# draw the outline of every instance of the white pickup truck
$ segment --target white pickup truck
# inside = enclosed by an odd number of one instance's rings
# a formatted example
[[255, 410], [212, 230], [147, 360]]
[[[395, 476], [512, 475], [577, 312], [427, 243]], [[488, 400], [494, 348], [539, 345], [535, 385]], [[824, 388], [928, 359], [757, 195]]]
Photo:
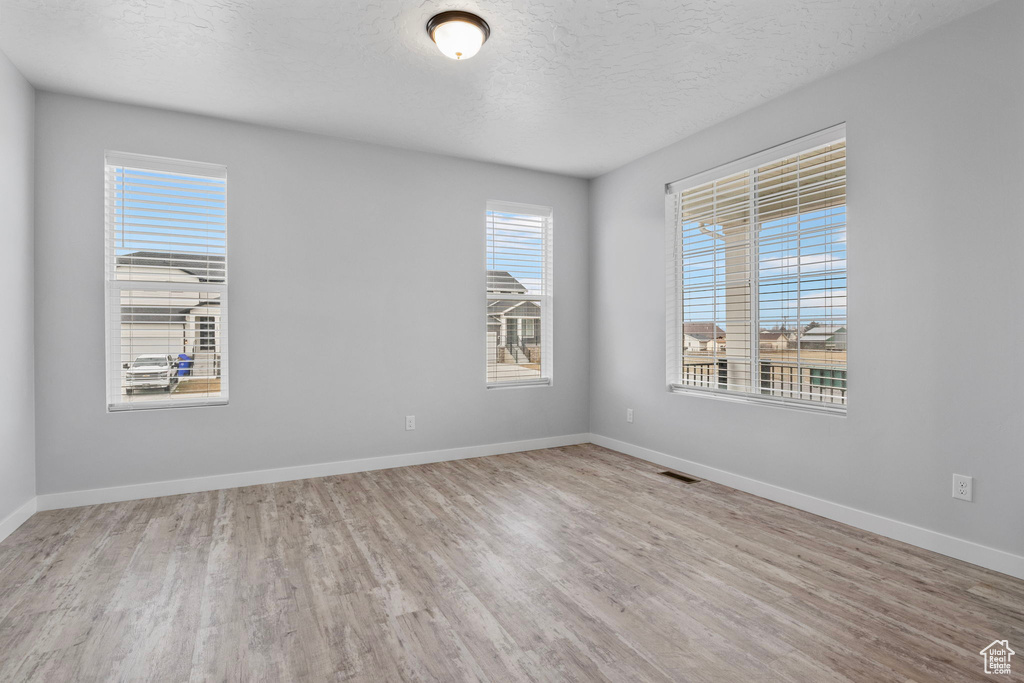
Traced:
[[125, 392], [130, 395], [137, 389], [161, 389], [169, 393], [178, 382], [177, 372], [178, 366], [178, 360], [174, 355], [153, 354], [151, 355], [141, 355], [135, 358], [127, 370], [125, 381]]

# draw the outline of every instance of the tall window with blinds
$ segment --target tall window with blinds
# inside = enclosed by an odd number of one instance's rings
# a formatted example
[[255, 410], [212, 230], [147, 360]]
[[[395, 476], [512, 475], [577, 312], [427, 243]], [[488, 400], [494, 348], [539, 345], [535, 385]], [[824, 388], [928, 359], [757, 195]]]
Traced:
[[486, 377], [488, 387], [551, 384], [552, 370], [552, 210], [546, 207], [500, 202], [488, 202], [486, 216]]
[[838, 126], [667, 186], [668, 318], [668, 384], [673, 390], [707, 392], [790, 404], [834, 412], [845, 412], [847, 401], [847, 278], [846, 143], [844, 126]]
[[122, 153], [107, 152], [105, 160], [105, 220], [107, 347], [107, 404], [110, 411], [220, 404], [228, 402], [227, 328], [227, 251], [226, 170], [223, 166]]

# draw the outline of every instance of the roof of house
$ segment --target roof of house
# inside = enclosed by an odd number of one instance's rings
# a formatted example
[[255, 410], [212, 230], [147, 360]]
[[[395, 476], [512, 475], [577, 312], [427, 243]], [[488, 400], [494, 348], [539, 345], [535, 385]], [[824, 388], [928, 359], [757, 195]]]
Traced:
[[834, 334], [841, 331], [846, 331], [846, 327], [841, 325], [816, 325], [813, 327], [805, 328], [803, 333], [821, 333]]
[[683, 330], [684, 334], [702, 341], [707, 341], [714, 338], [725, 337], [725, 332], [713, 322], [688, 322], [683, 324]]
[[129, 254], [118, 256], [117, 261], [118, 266], [160, 267], [177, 269], [194, 276], [198, 278], [200, 282], [221, 283], [225, 280], [226, 271], [224, 255], [149, 251], [138, 251]]
[[487, 289], [489, 292], [510, 293], [527, 293], [528, 289], [507, 271], [487, 270]]
[[507, 300], [503, 299], [488, 301], [488, 315], [496, 316], [503, 314], [508, 317], [540, 318], [540, 307], [536, 302], [519, 300]]
[[847, 332], [845, 326], [818, 326], [805, 331], [800, 337], [804, 340], [813, 340], [818, 339], [823, 340], [828, 339], [838, 334]]

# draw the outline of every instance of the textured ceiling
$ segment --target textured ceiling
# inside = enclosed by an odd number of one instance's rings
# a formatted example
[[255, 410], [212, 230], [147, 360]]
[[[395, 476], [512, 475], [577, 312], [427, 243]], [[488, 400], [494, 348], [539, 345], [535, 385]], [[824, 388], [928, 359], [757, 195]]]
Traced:
[[[42, 89], [210, 115], [588, 177], [595, 176], [760, 103], [986, 5], [990, 0], [443, 0], [0, 0], [0, 46], [33, 84]], [[460, 63], [441, 56], [423, 29], [431, 14], [450, 8], [480, 13], [492, 26], [491, 38], [476, 58]]]

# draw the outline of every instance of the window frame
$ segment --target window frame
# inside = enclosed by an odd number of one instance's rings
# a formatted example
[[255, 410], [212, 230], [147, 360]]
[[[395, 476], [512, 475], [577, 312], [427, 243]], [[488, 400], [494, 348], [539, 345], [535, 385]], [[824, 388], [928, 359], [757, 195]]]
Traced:
[[[227, 169], [226, 165], [107, 150], [104, 154], [103, 176], [104, 180], [104, 253], [105, 311], [106, 407], [107, 413], [129, 413], [135, 411], [229, 405], [229, 321], [228, 196]], [[120, 280], [115, 277], [117, 264], [115, 217], [116, 199], [108, 180], [110, 167], [117, 167], [209, 178], [224, 179], [224, 278], [222, 283], [189, 283], [169, 281]], [[220, 395], [188, 399], [170, 399], [143, 401], [122, 401], [121, 354], [122, 325], [121, 296], [122, 291], [145, 292], [209, 293], [218, 295], [219, 334], [216, 343], [219, 350]]]
[[[846, 402], [842, 404], [816, 402], [812, 400], [766, 395], [712, 387], [701, 387], [681, 384], [684, 337], [682, 333], [683, 314], [682, 222], [679, 218], [679, 192], [807, 152], [824, 145], [846, 140], [846, 126], [844, 122], [737, 159], [665, 185], [666, 325], [666, 390], [673, 394], [771, 406], [845, 417], [848, 411], [849, 386], [845, 376], [849, 367], [843, 369]], [[758, 267], [751, 267], [749, 276], [751, 321], [750, 362], [751, 381], [761, 376], [760, 350], [759, 346], [760, 314], [758, 303]], [[750, 237], [750, 244], [756, 245], [758, 237], [756, 231]], [[849, 225], [849, 207], [846, 203], [846, 225]], [[847, 265], [846, 276], [849, 282], [849, 269]]]
[[540, 309], [541, 359], [541, 377], [535, 379], [492, 382], [488, 375], [488, 364], [489, 356], [488, 339], [485, 324], [484, 365], [485, 388], [490, 389], [503, 389], [553, 386], [553, 336], [553, 234], [554, 212], [553, 207], [500, 200], [487, 200], [485, 207], [485, 283], [487, 271], [491, 270], [487, 257], [487, 242], [488, 214], [492, 212], [507, 213], [535, 216], [544, 219], [543, 250], [542, 248], [544, 290], [542, 294], [522, 294], [494, 293], [488, 292], [485, 285], [485, 310], [489, 301], [500, 300], [513, 300], [530, 301], [536, 303]]

